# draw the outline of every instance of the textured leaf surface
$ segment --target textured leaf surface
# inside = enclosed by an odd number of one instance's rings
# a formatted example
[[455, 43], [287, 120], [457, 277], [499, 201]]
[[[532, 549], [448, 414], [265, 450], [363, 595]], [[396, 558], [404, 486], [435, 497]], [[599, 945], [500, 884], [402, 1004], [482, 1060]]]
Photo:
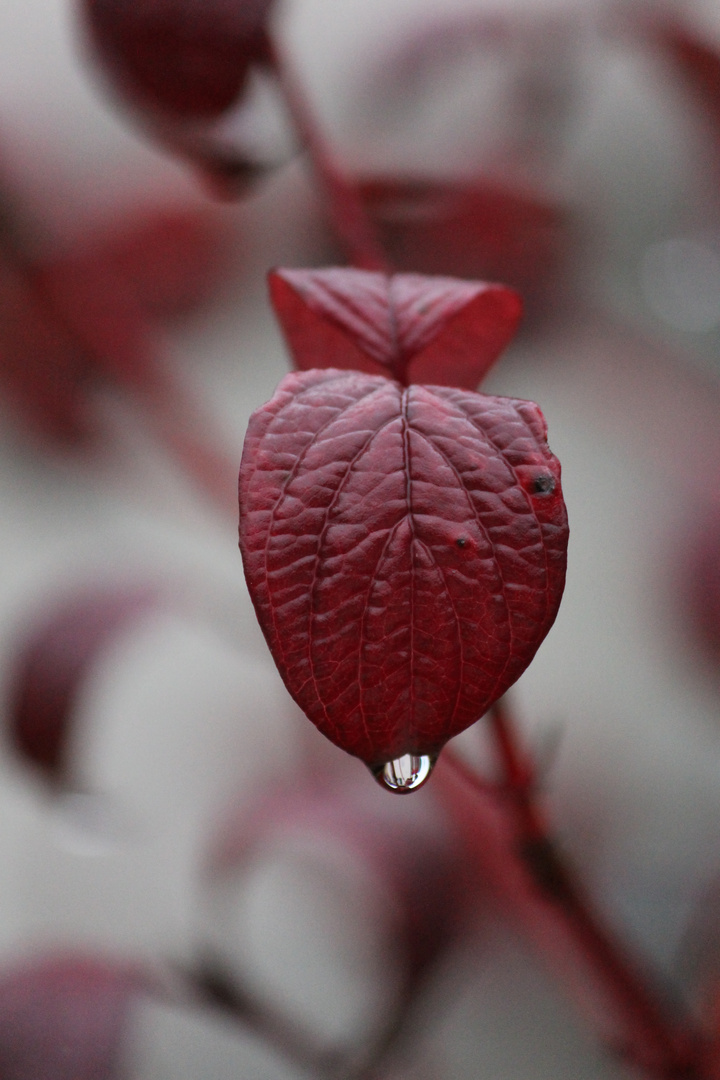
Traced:
[[434, 754], [450, 738], [478, 719], [526, 668], [556, 616], [564, 584], [568, 527], [560, 486], [560, 465], [547, 446], [544, 418], [534, 403], [435, 386], [403, 387], [388, 379], [332, 370], [286, 376], [272, 400], [251, 417], [240, 474], [240, 541], [248, 584], [260, 622], [287, 688], [309, 717], [333, 742], [373, 766], [406, 754]]
[[521, 298], [507, 286], [442, 277], [428, 277], [416, 274], [395, 274], [340, 268], [314, 270], [277, 270], [270, 274], [270, 295], [298, 369], [334, 367], [388, 375], [402, 383], [421, 382], [475, 388], [513, 337], [521, 315]]

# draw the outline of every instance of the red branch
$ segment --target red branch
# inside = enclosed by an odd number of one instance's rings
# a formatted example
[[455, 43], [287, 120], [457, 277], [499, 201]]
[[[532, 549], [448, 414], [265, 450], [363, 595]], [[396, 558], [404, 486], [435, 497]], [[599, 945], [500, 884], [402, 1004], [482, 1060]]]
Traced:
[[535, 796], [533, 767], [522, 749], [505, 706], [495, 705], [489, 717], [504, 775], [502, 786], [492, 792], [463, 761], [447, 750], [436, 767], [436, 787], [488, 878], [518, 922], [554, 968], [571, 986], [574, 997], [609, 1047], [651, 1080], [708, 1080], [715, 1075], [708, 1042], [679, 1004], [628, 946], [617, 941], [596, 910], [575, 873], [559, 849]]
[[360, 269], [390, 271], [390, 267], [375, 229], [368, 216], [358, 189], [343, 172], [330, 152], [300, 85], [277, 44], [272, 43], [272, 61], [291, 117], [296, 130], [307, 150], [317, 174], [326, 192], [331, 220], [338, 237], [344, 245], [351, 263]]

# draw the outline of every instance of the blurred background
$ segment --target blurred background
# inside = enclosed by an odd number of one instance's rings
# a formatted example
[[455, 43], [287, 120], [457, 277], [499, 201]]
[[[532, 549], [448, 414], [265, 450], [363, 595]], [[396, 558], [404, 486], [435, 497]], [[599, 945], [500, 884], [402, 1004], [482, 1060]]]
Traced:
[[[465, 880], [432, 788], [399, 801], [379, 790], [363, 767], [325, 744], [288, 699], [254, 620], [237, 549], [236, 477], [248, 415], [270, 397], [290, 365], [266, 298], [265, 272], [273, 266], [318, 266], [343, 261], [316, 179], [267, 76], [253, 77], [250, 101], [203, 132], [213, 145], [251, 156], [261, 173], [239, 201], [214, 199], [208, 179], [153, 140], [111, 94], [87, 43], [78, 5], [67, 0], [4, 0], [0, 12], [0, 712], [0, 1045], [29, 1022], [15, 973], [59, 955], [84, 1017], [82, 1030], [112, 1045], [112, 1074], [133, 1080], [363, 1075], [363, 1057], [412, 985], [412, 903], [423, 897], [422, 927], [438, 943], [407, 1031], [373, 1075], [509, 1080], [610, 1080], [627, 1072], [595, 1039], [569, 996], [476, 881], [468, 912], [447, 887]], [[720, 202], [720, 8], [710, 0], [665, 5], [579, 0], [277, 0], [272, 27], [341, 164], [357, 181], [397, 268], [510, 282], [526, 296], [525, 328], [482, 389], [537, 401], [548, 419], [550, 446], [560, 459], [571, 530], [567, 589], [556, 624], [511, 697], [538, 763], [555, 828], [608, 920], [691, 1001], [708, 1000], [720, 969], [720, 727]], [[481, 730], [457, 740], [489, 772]], [[75, 956], [100, 958], [96, 987]]]

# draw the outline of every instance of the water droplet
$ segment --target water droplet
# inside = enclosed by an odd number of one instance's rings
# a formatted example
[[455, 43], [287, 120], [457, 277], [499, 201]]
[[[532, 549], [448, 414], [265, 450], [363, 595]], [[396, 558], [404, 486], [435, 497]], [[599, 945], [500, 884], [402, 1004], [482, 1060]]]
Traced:
[[426, 755], [421, 756], [406, 754], [381, 766], [372, 769], [373, 773], [380, 784], [389, 790], [400, 794], [414, 791], [421, 787], [429, 777], [437, 759]]

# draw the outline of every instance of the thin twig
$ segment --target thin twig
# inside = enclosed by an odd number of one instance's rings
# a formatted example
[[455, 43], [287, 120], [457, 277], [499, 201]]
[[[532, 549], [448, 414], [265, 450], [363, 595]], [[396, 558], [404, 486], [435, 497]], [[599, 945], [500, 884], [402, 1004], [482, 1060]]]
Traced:
[[532, 780], [533, 772], [506, 708], [496, 709], [491, 719], [506, 782], [493, 796], [468, 765], [447, 750], [436, 767], [436, 786], [477, 859], [482, 861], [489, 880], [530, 937], [552, 963], [573, 984], [574, 998], [582, 1003], [608, 1046], [652, 1080], [708, 1080], [711, 1075], [707, 1042], [680, 1004], [661, 988], [661, 981], [606, 926], [549, 830], [543, 808], [537, 802]]
[[345, 246], [350, 262], [357, 268], [389, 272], [390, 267], [375, 229], [368, 215], [357, 188], [338, 165], [319, 128], [303, 90], [288, 61], [277, 45], [272, 43], [272, 61], [292, 120], [299, 136], [307, 150], [317, 174], [326, 192], [331, 219], [338, 237]]

